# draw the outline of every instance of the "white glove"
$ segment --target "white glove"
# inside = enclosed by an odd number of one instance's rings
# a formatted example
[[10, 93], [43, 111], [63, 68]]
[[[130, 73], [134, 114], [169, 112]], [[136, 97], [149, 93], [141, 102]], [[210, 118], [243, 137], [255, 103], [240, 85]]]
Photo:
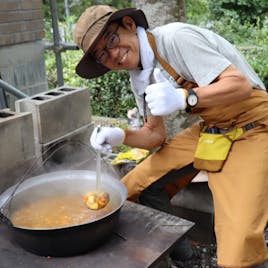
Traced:
[[156, 83], [148, 86], [145, 91], [146, 95], [145, 99], [150, 109], [152, 114], [156, 116], [160, 116], [167, 115], [177, 110], [182, 110], [187, 107], [186, 100], [186, 96], [187, 92], [183, 89], [175, 89], [170, 82], [166, 79], [158, 68], [155, 68], [153, 73]]
[[122, 144], [124, 140], [125, 136], [125, 134], [124, 130], [118, 127], [113, 127], [115, 128], [109, 127], [101, 127], [99, 131], [99, 128], [95, 128], [92, 133], [90, 139], [91, 144], [94, 149], [104, 153], [112, 152], [112, 146], [116, 146]]

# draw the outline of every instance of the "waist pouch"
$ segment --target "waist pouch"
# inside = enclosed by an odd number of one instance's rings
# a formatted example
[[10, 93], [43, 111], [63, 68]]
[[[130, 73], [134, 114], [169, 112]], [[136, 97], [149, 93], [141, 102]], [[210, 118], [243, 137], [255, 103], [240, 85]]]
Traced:
[[229, 131], [224, 130], [225, 133], [220, 133], [221, 129], [214, 127], [203, 130], [200, 135], [194, 157], [194, 166], [196, 169], [205, 170], [213, 172], [216, 172], [221, 170], [228, 155], [234, 141], [242, 135], [244, 131], [243, 128], [235, 128]]

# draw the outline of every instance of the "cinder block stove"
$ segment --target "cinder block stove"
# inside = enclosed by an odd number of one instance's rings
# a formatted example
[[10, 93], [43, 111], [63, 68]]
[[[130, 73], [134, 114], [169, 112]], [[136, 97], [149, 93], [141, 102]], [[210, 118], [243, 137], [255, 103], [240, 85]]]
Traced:
[[75, 162], [79, 165], [87, 157], [81, 152], [85, 152], [85, 148], [81, 147], [81, 144], [89, 144], [89, 140], [90, 134], [93, 128], [93, 124], [91, 121], [90, 96], [88, 88], [76, 88], [67, 86], [63, 86], [23, 99], [19, 100], [15, 103], [16, 111], [19, 112], [28, 112], [32, 114], [36, 157], [41, 161], [45, 161], [44, 165], [48, 170], [54, 168], [52, 169], [62, 168], [63, 165], [74, 168]]

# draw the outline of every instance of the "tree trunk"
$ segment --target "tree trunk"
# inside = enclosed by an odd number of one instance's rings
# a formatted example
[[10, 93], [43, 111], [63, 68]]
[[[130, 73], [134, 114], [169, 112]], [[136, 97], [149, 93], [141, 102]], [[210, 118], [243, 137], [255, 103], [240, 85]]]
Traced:
[[171, 22], [180, 21], [185, 22], [186, 20], [185, 9], [185, 0], [169, 0], [159, 1], [153, 0], [149, 1], [141, 0], [133, 0], [133, 5], [137, 8], [142, 9], [146, 15], [147, 18], [150, 26], [150, 28], [152, 28]]

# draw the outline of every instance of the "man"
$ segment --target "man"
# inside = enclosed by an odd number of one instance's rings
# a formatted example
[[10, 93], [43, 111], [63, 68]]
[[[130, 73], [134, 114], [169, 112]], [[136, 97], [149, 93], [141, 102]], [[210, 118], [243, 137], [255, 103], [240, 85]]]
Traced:
[[[101, 132], [94, 130], [91, 137], [91, 144], [97, 150], [106, 150], [121, 143], [131, 146], [147, 149], [160, 148], [125, 176], [122, 180], [129, 192], [128, 198], [165, 211], [170, 212], [169, 200], [183, 185], [188, 183], [201, 168], [208, 171], [208, 182], [213, 196], [215, 215], [215, 227], [218, 265], [222, 267], [252, 267], [264, 264], [268, 257], [264, 236], [264, 231], [268, 217], [268, 97], [263, 84], [256, 74], [239, 53], [229, 42], [212, 32], [192, 25], [181, 23], [173, 23], [158, 27], [150, 31], [144, 14], [141, 10], [133, 9], [117, 10], [111, 7], [98, 5], [88, 8], [79, 19], [74, 32], [75, 41], [85, 54], [77, 66], [76, 71], [80, 76], [88, 79], [102, 75], [110, 70], [129, 70], [132, 88], [141, 114], [145, 116], [144, 126], [138, 130], [123, 130], [119, 128], [103, 127]], [[167, 142], [163, 116], [184, 108], [191, 114], [199, 115], [203, 120], [186, 129]], [[199, 142], [199, 136], [205, 133], [212, 134], [216, 132], [223, 142], [230, 141], [229, 151], [222, 156], [227, 146], [221, 144], [216, 148], [201, 150], [210, 143], [214, 144], [215, 135]]]

